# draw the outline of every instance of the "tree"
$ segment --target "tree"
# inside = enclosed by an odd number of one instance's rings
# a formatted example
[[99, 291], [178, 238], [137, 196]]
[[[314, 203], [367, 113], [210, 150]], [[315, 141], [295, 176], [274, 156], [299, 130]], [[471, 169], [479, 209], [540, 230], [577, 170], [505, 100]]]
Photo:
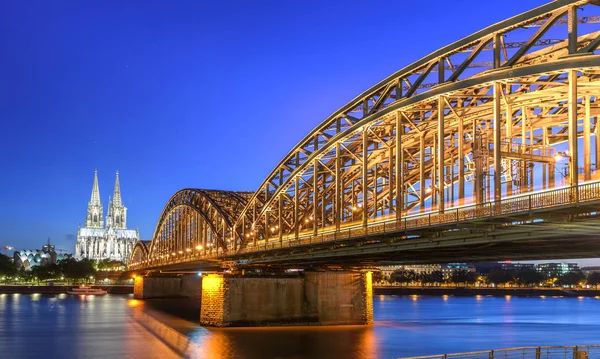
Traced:
[[40, 281], [45, 281], [51, 278], [50, 273], [47, 268], [47, 266], [43, 266], [39, 265], [38, 266], [34, 266], [30, 271], [33, 276], [35, 281], [39, 284]]
[[107, 259], [103, 259], [95, 263], [95, 268], [98, 270], [114, 271], [123, 269], [126, 265], [124, 263], [120, 261]]
[[558, 284], [563, 286], [565, 285], [574, 286], [578, 285], [581, 281], [585, 279], [585, 276], [583, 272], [579, 271], [571, 271], [561, 276], [558, 280]]
[[85, 259], [78, 261], [73, 258], [69, 258], [59, 262], [59, 266], [61, 274], [67, 279], [67, 283], [70, 280], [75, 282], [82, 279], [87, 280], [90, 276], [94, 276], [96, 272], [92, 261]]
[[457, 284], [461, 283], [470, 285], [474, 284], [477, 280], [478, 276], [476, 272], [464, 270], [460, 269], [462, 270], [457, 270], [452, 272], [450, 279], [453, 283]]
[[401, 283], [406, 285], [413, 282], [417, 280], [417, 276], [415, 272], [411, 270], [407, 270], [402, 269], [398, 270], [397, 270], [392, 273], [391, 278], [395, 282]]
[[432, 271], [434, 272], [422, 274], [420, 277], [420, 280], [423, 285], [428, 284], [436, 284], [438, 285], [444, 282], [444, 280], [443, 275], [441, 271]]
[[541, 283], [545, 278], [543, 274], [539, 272], [534, 269], [523, 269], [516, 271], [514, 276], [516, 283], [520, 286], [522, 285], [529, 286]]
[[11, 258], [7, 256], [0, 254], [0, 278], [4, 277], [4, 282], [5, 280], [6, 282], [7, 278], [12, 278], [14, 277], [18, 274], [18, 270], [17, 266]]
[[510, 271], [498, 270], [491, 270], [487, 275], [487, 280], [489, 283], [493, 283], [495, 285], [504, 285], [514, 280], [514, 275]]
[[587, 278], [587, 284], [590, 285], [594, 286], [597, 288], [600, 283], [600, 272], [593, 272], [589, 274]]
[[384, 278], [383, 272], [378, 270], [376, 270], [372, 272], [372, 279], [373, 283], [376, 283], [383, 282]]

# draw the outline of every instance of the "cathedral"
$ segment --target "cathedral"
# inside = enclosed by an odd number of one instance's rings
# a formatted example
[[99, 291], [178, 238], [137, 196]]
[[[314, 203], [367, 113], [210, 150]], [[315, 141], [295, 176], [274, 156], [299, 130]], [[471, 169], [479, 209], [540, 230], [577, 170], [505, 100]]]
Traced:
[[100, 198], [97, 169], [94, 174], [94, 178], [91, 199], [88, 204], [87, 214], [85, 227], [80, 227], [78, 232], [75, 255], [78, 259], [85, 258], [95, 260], [100, 260], [107, 259], [120, 261], [127, 263], [135, 243], [139, 238], [139, 234], [138, 230], [127, 229], [126, 225], [127, 213], [127, 209], [123, 204], [121, 196], [118, 172], [117, 170], [115, 185], [112, 201], [109, 196], [108, 212], [105, 223], [103, 216], [103, 208]]

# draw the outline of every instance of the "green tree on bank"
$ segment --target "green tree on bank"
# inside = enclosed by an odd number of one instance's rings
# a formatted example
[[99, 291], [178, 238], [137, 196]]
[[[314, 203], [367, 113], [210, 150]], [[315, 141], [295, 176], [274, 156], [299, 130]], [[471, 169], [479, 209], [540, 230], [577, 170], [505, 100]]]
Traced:
[[451, 282], [455, 284], [470, 285], [472, 285], [477, 281], [478, 275], [477, 273], [473, 271], [461, 270], [455, 270], [457, 271], [453, 271], [450, 277]]
[[587, 284], [593, 286], [597, 289], [599, 284], [600, 284], [600, 272], [593, 272], [589, 274], [587, 278]]
[[68, 258], [59, 262], [60, 272], [68, 282], [70, 281], [74, 283], [80, 281], [88, 281], [91, 277], [95, 277], [96, 273], [96, 270], [94, 266], [94, 262], [88, 259], [76, 260], [72, 258]]
[[514, 279], [516, 283], [520, 286], [527, 286], [538, 285], [546, 279], [544, 275], [534, 269], [523, 269], [517, 270], [514, 274]]
[[7, 256], [0, 254], [0, 279], [4, 278], [4, 282], [8, 280], [8, 278], [13, 278], [17, 276], [18, 274], [18, 269], [11, 258]]

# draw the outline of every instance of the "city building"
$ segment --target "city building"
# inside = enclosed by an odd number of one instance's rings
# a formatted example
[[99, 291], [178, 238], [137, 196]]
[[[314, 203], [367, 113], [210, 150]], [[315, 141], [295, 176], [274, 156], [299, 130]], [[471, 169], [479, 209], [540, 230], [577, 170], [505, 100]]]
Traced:
[[506, 262], [502, 262], [501, 265], [501, 269], [507, 271], [531, 270], [536, 270], [536, 268], [535, 264], [529, 263], [518, 263]]
[[576, 263], [545, 263], [536, 265], [536, 270], [541, 273], [548, 278], [559, 277], [567, 273], [580, 270]]
[[411, 271], [418, 275], [426, 274], [430, 274], [437, 271], [440, 271], [445, 279], [450, 278], [452, 274], [456, 271], [462, 270], [471, 272], [475, 272], [476, 270], [474, 266], [470, 264], [464, 263], [450, 263], [446, 264], [425, 264], [403, 265], [394, 265], [379, 267], [385, 277], [389, 277], [394, 271], [400, 270]]
[[127, 229], [126, 223], [127, 219], [127, 208], [124, 206], [121, 195], [118, 170], [117, 172], [112, 200], [109, 198], [108, 212], [105, 222], [103, 218], [103, 208], [100, 198], [97, 169], [94, 174], [93, 188], [90, 201], [88, 205], [85, 227], [80, 227], [78, 231], [75, 255], [78, 259], [85, 258], [95, 260], [100, 260], [107, 259], [127, 262], [132, 251], [135, 243], [139, 238], [139, 234], [138, 230]]
[[51, 245], [48, 239], [48, 243], [43, 246], [41, 250], [38, 249], [34, 250], [25, 250], [15, 251], [13, 254], [14, 263], [28, 271], [35, 266], [43, 266], [49, 264], [56, 264], [58, 261], [72, 257], [72, 255], [66, 253], [62, 250], [56, 250], [54, 245]]
[[403, 269], [408, 271], [412, 271], [416, 273], [417, 275], [426, 274], [430, 274], [433, 272], [437, 271], [441, 271], [441, 269], [442, 265], [438, 264], [420, 264], [416, 265], [407, 265], [403, 266]]
[[444, 279], [449, 279], [452, 275], [455, 272], [460, 271], [475, 272], [476, 270], [474, 266], [470, 264], [466, 263], [447, 263], [449, 264], [444, 264], [439, 267], [441, 267], [440, 269], [442, 273]]

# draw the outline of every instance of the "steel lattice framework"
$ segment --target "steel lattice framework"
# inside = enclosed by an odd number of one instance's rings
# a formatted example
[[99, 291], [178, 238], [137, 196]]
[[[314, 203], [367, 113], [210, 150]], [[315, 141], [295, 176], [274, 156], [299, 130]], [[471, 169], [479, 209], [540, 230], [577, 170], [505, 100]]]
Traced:
[[575, 186], [600, 178], [597, 168], [600, 158], [599, 94], [600, 90], [600, 32], [599, 1], [558, 0], [498, 23], [436, 51], [393, 74], [361, 94], [323, 121], [285, 156], [253, 194], [186, 189], [174, 194], [162, 213], [146, 257], [132, 259], [133, 267], [150, 267], [160, 264], [194, 260], [196, 255], [228, 257], [285, 244], [303, 243], [303, 239], [331, 233], [365, 229], [386, 221], [406, 231], [408, 218], [429, 213], [445, 214], [471, 204], [497, 203], [517, 195], [539, 193], [563, 186]]

